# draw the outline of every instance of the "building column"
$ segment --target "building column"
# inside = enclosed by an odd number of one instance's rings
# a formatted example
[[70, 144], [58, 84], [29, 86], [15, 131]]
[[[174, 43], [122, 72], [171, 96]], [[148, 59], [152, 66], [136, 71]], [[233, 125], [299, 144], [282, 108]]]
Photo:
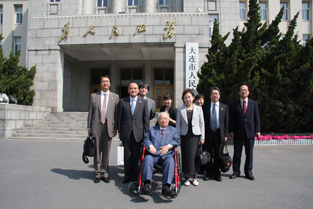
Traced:
[[181, 98], [182, 92], [184, 91], [185, 87], [185, 81], [184, 83], [185, 77], [185, 63], [184, 59], [185, 55], [184, 46], [183, 44], [181, 45], [175, 45], [174, 48], [174, 60], [174, 90], [175, 94], [173, 102], [175, 107], [179, 107], [183, 105], [183, 102]]
[[84, 0], [83, 2], [82, 0], [82, 14], [84, 15], [88, 14], [92, 14], [92, 10], [93, 6], [94, 3], [92, 1], [88, 1]]
[[36, 65], [36, 72], [34, 80], [34, 85], [30, 88], [35, 91], [33, 106], [51, 107], [53, 112], [63, 112], [62, 102], [63, 98], [63, 79], [64, 57], [64, 53], [57, 46], [55, 49], [45, 50], [28, 49], [28, 67]]
[[145, 3], [145, 12], [148, 13], [153, 13], [154, 12], [155, 2], [152, 0], [146, 0]]
[[117, 13], [122, 12], [122, 1], [120, 0], [114, 0], [113, 3], [113, 13]]

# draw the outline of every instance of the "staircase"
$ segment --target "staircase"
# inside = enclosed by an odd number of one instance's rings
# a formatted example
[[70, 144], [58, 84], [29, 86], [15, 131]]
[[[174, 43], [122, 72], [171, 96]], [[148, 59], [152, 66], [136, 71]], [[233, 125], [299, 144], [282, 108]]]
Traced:
[[87, 129], [87, 118], [88, 112], [61, 112], [59, 113], [52, 113], [49, 115], [39, 123], [35, 124], [27, 125], [20, 129], [17, 129], [10, 139], [38, 139], [43, 140], [41, 139], [54, 140], [56, 139], [61, 140], [83, 140], [88, 136]]
[[[39, 123], [35, 124], [29, 124], [20, 129], [16, 129], [15, 132], [10, 139], [27, 139], [50, 140], [84, 140], [87, 136], [87, 120], [88, 112], [61, 112], [57, 113], [52, 113], [49, 115]], [[157, 119], [155, 118], [150, 121], [150, 126], [155, 126]], [[113, 140], [119, 140], [118, 135]]]

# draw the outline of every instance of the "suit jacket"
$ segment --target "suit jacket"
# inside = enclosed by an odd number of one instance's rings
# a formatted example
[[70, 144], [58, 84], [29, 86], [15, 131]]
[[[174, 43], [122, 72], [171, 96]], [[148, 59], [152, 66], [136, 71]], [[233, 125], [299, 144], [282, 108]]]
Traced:
[[[93, 136], [97, 136], [101, 120], [101, 92], [99, 92], [91, 94], [89, 106], [89, 111], [87, 121], [87, 128], [90, 128]], [[108, 97], [109, 95], [107, 110], [107, 123], [106, 121], [109, 138], [112, 138], [114, 133], [113, 134], [114, 130], [117, 130], [117, 107], [119, 100], [119, 96], [116, 94], [110, 91]]]
[[257, 102], [253, 100], [249, 99], [248, 100], [248, 104], [247, 109], [246, 116], [244, 116], [243, 109], [241, 106], [240, 99], [236, 101], [234, 101], [231, 105], [230, 111], [229, 126], [229, 133], [234, 131], [234, 138], [242, 138], [245, 136], [248, 138], [254, 138], [256, 133], [261, 131], [260, 130], [260, 120], [258, 106]]
[[[169, 116], [171, 119], [176, 121], [177, 115], [177, 110], [174, 106], [170, 106], [169, 110], [168, 111]], [[165, 107], [167, 106], [163, 106], [160, 108], [160, 112], [165, 112]], [[176, 127], [176, 124], [174, 124], [171, 122], [168, 124], [174, 127]]]
[[[162, 140], [161, 137], [161, 132], [160, 127], [161, 126], [157, 125], [153, 127], [150, 127], [148, 132], [146, 132], [143, 142], [143, 144], [147, 149], [149, 152], [149, 146], [152, 145], [156, 148], [157, 153], [153, 155], [155, 156], [161, 155], [159, 153], [160, 150], [159, 147], [162, 147], [166, 145], [170, 144], [174, 147], [179, 145], [180, 141], [179, 135], [177, 133], [177, 129], [173, 127], [169, 126], [166, 127], [164, 133]], [[174, 149], [170, 149], [167, 154], [162, 155], [162, 159], [168, 155], [174, 155]], [[149, 153], [150, 154], [152, 155], [153, 154]]]
[[[228, 136], [228, 125], [229, 121], [228, 112], [228, 106], [224, 104], [219, 102], [219, 118], [220, 138], [222, 143], [224, 142], [224, 138]], [[209, 138], [208, 136], [210, 128], [211, 114], [211, 102], [208, 103], [202, 106], [203, 110], [205, 125], [205, 139], [208, 140]]]
[[155, 116], [155, 104], [154, 100], [150, 99], [151, 98], [146, 97], [146, 99], [148, 102], [148, 108], [150, 120], [152, 120]]
[[147, 100], [144, 99], [140, 97], [137, 97], [136, 107], [135, 108], [134, 115], [132, 115], [131, 110], [130, 103], [130, 99], [129, 97], [125, 97], [120, 100], [118, 106], [118, 128], [120, 135], [120, 139], [123, 141], [127, 141], [129, 140], [131, 135], [131, 131], [133, 130], [134, 137], [137, 142], [143, 141], [142, 140], [146, 131], [148, 131], [149, 127], [149, 119], [148, 104]]
[[[204, 135], [205, 131], [203, 130], [205, 129], [204, 124], [204, 120], [202, 108], [200, 106], [193, 104], [193, 108], [192, 125], [192, 131], [194, 135], [201, 135], [200, 139], [204, 139], [205, 136]], [[177, 116], [176, 125], [177, 131], [179, 135], [186, 135], [188, 132], [188, 125], [187, 110], [186, 112], [187, 107], [185, 105], [183, 106], [178, 108], [177, 112]]]

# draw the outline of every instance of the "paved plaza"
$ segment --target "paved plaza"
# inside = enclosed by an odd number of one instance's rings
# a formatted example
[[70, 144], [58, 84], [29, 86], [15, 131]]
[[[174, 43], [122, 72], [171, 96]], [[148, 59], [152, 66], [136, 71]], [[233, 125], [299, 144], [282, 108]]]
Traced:
[[[155, 175], [152, 188], [154, 192], [152, 196], [139, 196], [128, 193], [127, 185], [122, 185], [123, 175], [123, 167], [116, 165], [117, 146], [119, 141], [113, 140], [110, 158], [110, 177], [111, 181], [108, 185], [102, 181], [97, 184], [93, 183], [93, 158], [89, 158], [89, 164], [84, 164], [81, 158], [83, 141], [47, 140], [8, 140], [0, 139], [0, 209], [7, 209], [30, 209], [54, 208], [58, 209], [103, 208], [154, 208], [158, 206], [169, 208], [269, 208], [313, 208], [313, 145], [277, 146], [255, 146], [254, 151], [254, 170], [255, 181], [251, 181], [241, 177], [234, 180], [230, 180], [231, 171], [222, 175], [223, 182], [212, 181], [204, 182], [201, 174], [198, 187], [191, 186], [187, 187], [183, 186], [180, 195], [174, 199], [166, 198], [160, 195], [161, 185], [161, 175]], [[229, 149], [231, 156], [234, 148], [229, 145]]]

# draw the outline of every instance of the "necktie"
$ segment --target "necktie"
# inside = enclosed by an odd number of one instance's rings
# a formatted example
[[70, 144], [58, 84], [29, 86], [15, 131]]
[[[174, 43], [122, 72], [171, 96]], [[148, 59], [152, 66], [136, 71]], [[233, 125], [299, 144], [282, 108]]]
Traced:
[[213, 104], [212, 114], [211, 123], [211, 127], [212, 131], [216, 131], [217, 127], [217, 120], [216, 107], [215, 109], [216, 104]]
[[164, 133], [164, 129], [161, 129], [161, 140], [163, 137]]
[[243, 111], [245, 117], [246, 115], [247, 109], [246, 105], [246, 101], [243, 101]]
[[132, 99], [131, 106], [131, 110], [133, 116], [135, 109], [135, 99]]
[[106, 102], [107, 104], [106, 94], [104, 94], [104, 98], [103, 103], [101, 114], [101, 123], [104, 124], [106, 120]]

